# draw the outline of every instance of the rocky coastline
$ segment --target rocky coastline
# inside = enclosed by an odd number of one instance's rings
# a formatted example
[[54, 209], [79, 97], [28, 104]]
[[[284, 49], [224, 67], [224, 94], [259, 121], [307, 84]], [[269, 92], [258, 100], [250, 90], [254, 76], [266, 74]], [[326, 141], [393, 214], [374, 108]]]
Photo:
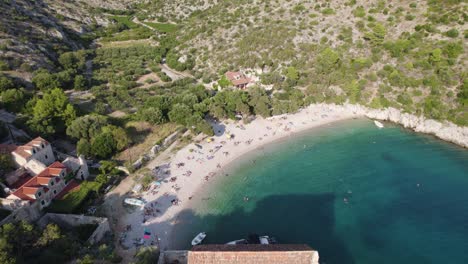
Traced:
[[394, 108], [378, 109], [373, 109], [359, 105], [347, 104], [342, 105], [329, 105], [330, 110], [343, 111], [348, 111], [356, 115], [363, 116], [373, 119], [388, 121], [402, 125], [403, 127], [411, 129], [416, 132], [434, 135], [438, 138], [456, 144], [465, 148], [468, 148], [468, 127], [460, 127], [448, 121], [439, 121], [406, 113], [403, 113], [399, 110]]

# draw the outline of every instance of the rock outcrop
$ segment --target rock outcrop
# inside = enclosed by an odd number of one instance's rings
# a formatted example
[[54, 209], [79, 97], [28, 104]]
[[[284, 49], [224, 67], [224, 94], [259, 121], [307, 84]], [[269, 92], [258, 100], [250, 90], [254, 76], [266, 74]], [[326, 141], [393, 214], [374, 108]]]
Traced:
[[365, 116], [369, 118], [393, 122], [402, 125], [403, 127], [411, 129], [417, 132], [433, 135], [443, 140], [454, 143], [463, 147], [468, 148], [468, 127], [460, 127], [448, 121], [438, 121], [419, 116], [411, 115], [413, 114], [403, 113], [399, 110], [394, 108], [378, 109], [372, 109], [359, 105], [345, 104], [343, 105], [327, 105], [332, 109], [338, 111], [350, 112], [358, 116]]

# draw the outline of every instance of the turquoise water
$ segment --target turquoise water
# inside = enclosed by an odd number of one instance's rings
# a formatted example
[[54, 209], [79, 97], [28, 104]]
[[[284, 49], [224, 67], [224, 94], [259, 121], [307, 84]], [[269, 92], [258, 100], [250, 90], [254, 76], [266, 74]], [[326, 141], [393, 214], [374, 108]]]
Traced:
[[184, 243], [174, 247], [187, 248], [194, 235], [201, 231], [207, 231], [206, 243], [222, 243], [246, 237], [250, 233], [273, 235], [280, 243], [305, 243], [318, 250], [322, 263], [468, 263], [468, 152], [464, 149], [428, 136], [413, 133], [398, 126], [387, 124], [385, 129], [378, 130], [370, 120], [349, 120], [320, 128], [270, 145], [250, 155], [235, 165], [228, 176], [221, 176], [208, 190], [194, 197], [195, 211], [187, 210], [182, 213], [174, 235], [183, 238]]

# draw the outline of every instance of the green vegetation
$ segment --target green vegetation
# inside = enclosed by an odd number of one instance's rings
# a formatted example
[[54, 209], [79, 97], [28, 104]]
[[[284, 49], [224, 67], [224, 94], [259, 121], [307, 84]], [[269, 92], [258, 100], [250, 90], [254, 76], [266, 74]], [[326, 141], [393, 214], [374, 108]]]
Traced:
[[96, 195], [100, 189], [102, 184], [98, 182], [84, 181], [80, 185], [79, 190], [70, 192], [67, 194], [60, 200], [55, 199], [51, 205], [47, 209], [47, 211], [57, 213], [76, 213], [81, 210], [81, 206], [85, 203], [87, 199], [90, 199], [92, 195]]
[[177, 25], [165, 23], [143, 22], [145, 24], [163, 33], [172, 33], [176, 31], [177, 31], [178, 27]]
[[[50, 223], [43, 229], [23, 221], [15, 223], [10, 223], [3, 225], [0, 229], [0, 262], [5, 264], [26, 263], [38, 263], [38, 264], [54, 262], [59, 263], [65, 263], [86, 252], [90, 251], [86, 241], [95, 229], [97, 225], [91, 225], [79, 226], [75, 228], [61, 228], [56, 224]], [[99, 248], [107, 248], [107, 245], [103, 244]]]

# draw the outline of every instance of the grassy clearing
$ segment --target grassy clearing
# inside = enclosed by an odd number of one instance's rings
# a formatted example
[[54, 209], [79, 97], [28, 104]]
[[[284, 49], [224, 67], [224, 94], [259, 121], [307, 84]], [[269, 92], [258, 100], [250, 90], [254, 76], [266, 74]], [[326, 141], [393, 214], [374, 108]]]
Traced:
[[133, 146], [126, 150], [118, 154], [115, 158], [120, 161], [127, 162], [129, 161], [132, 162], [139, 158], [143, 154], [148, 152], [154, 145], [158, 143], [171, 134], [176, 131], [179, 125], [174, 124], [170, 123], [159, 125], [151, 125], [147, 122], [133, 121], [126, 124], [126, 128], [127, 132], [134, 142], [137, 142]]
[[110, 19], [112, 19], [118, 22], [119, 23], [126, 25], [130, 29], [139, 27], [140, 26], [132, 21], [132, 17], [128, 16], [110, 16]]
[[79, 190], [70, 192], [64, 196], [62, 200], [54, 200], [53, 203], [49, 206], [48, 211], [58, 213], [72, 213], [77, 211], [81, 205], [85, 202], [89, 195], [93, 192], [97, 193], [99, 190], [102, 184], [97, 182], [91, 181], [85, 181], [81, 183]]
[[145, 24], [161, 32], [166, 33], [171, 33], [177, 31], [178, 27], [178, 25], [166, 23], [162, 23], [146, 22], [142, 22]]

